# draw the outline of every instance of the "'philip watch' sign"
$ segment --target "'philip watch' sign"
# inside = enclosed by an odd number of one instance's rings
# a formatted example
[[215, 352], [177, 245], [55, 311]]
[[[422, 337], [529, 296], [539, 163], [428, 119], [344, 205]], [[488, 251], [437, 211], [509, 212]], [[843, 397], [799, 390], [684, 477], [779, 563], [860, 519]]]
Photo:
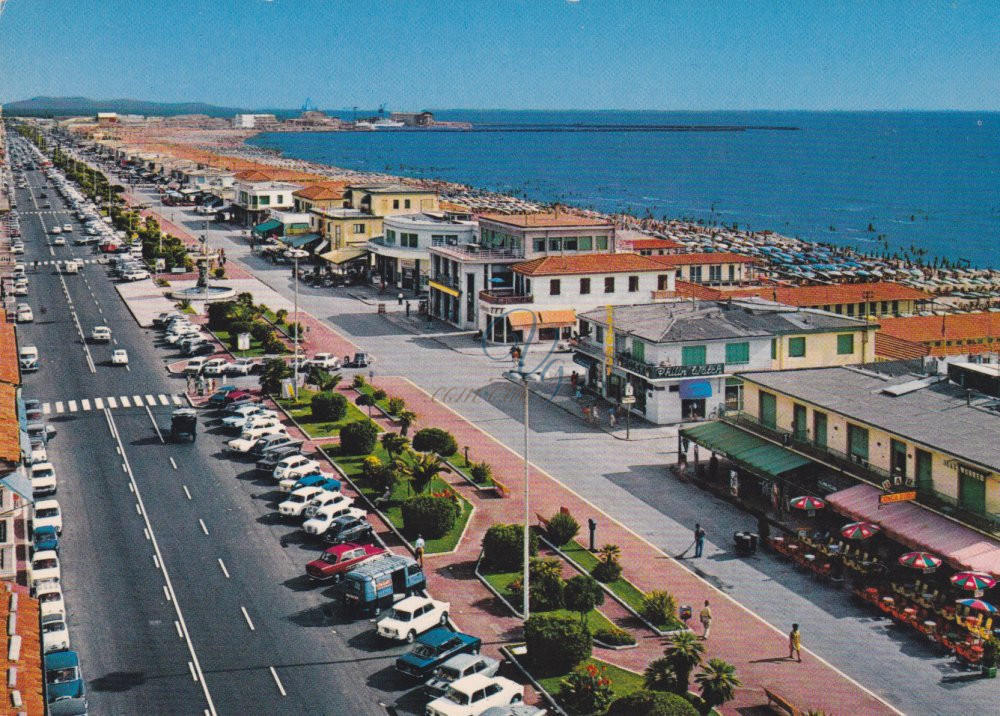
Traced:
[[725, 363], [714, 363], [687, 366], [681, 365], [658, 366], [648, 364], [625, 355], [619, 355], [618, 364], [625, 369], [642, 375], [651, 379], [666, 379], [700, 377], [719, 375], [724, 374]]

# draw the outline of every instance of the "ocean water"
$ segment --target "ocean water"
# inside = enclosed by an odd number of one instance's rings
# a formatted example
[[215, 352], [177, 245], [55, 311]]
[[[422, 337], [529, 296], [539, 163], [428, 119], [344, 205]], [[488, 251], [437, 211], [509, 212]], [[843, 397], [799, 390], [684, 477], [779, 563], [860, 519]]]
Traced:
[[[850, 246], [866, 252], [911, 253], [916, 250], [981, 267], [1000, 267], [1000, 113], [624, 112], [439, 111], [437, 119], [474, 122], [472, 132], [268, 133], [252, 138], [249, 143], [279, 150], [288, 156], [346, 168], [452, 181], [546, 201], [555, 201], [612, 212], [626, 210], [637, 215], [701, 220]], [[666, 127], [687, 127], [694, 131], [665, 131]], [[707, 131], [706, 127], [730, 127], [726, 130]]]

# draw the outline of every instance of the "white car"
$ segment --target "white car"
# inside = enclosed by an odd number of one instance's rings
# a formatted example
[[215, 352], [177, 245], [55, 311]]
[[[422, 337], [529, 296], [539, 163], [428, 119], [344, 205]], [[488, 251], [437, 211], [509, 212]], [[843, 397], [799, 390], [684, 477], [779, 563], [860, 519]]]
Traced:
[[127, 281], [135, 281], [148, 279], [150, 276], [149, 272], [143, 268], [134, 267], [126, 270], [122, 275], [123, 279]]
[[238, 358], [227, 366], [227, 373], [234, 375], [249, 375], [259, 367], [259, 362], [251, 358]]
[[316, 354], [311, 358], [302, 362], [301, 367], [306, 370], [313, 368], [328, 370], [340, 369], [341, 365], [341, 359], [331, 353], [324, 352]]
[[32, 556], [31, 565], [31, 585], [33, 589], [39, 584], [43, 582], [52, 582], [57, 583], [60, 581], [61, 571], [57, 553], [53, 550], [42, 550], [37, 552]]
[[329, 505], [339, 503], [346, 499], [348, 506], [354, 502], [350, 498], [346, 498], [339, 490], [324, 490], [323, 492], [313, 497], [303, 512], [303, 517], [310, 518], [314, 516], [323, 508]]
[[287, 499], [280, 503], [278, 507], [279, 513], [284, 516], [297, 517], [301, 516], [304, 510], [314, 496], [323, 491], [320, 488], [313, 486], [298, 488], [290, 494]]
[[166, 333], [165, 340], [170, 344], [176, 344], [185, 337], [199, 335], [202, 331], [198, 326], [188, 325], [174, 326]]
[[199, 375], [208, 361], [208, 358], [199, 357], [189, 360], [184, 369], [184, 373], [188, 375]]
[[106, 343], [111, 341], [111, 329], [106, 326], [97, 326], [92, 329], [91, 336], [91, 340], [94, 342], [102, 342]]
[[72, 232], [73, 228], [72, 224], [71, 223], [67, 223], [62, 226], [62, 230], [64, 233], [71, 232]]
[[310, 517], [303, 522], [303, 529], [307, 534], [316, 536], [324, 534], [336, 518], [347, 516], [362, 519], [366, 517], [365, 511], [359, 508], [353, 507], [353, 500], [340, 494], [340, 499], [335, 502], [329, 503], [320, 508]]
[[32, 441], [31, 446], [30, 463], [33, 465], [39, 463], [45, 462], [48, 460], [46, 446], [40, 441]]
[[303, 477], [308, 474], [320, 471], [320, 463], [303, 455], [294, 455], [284, 459], [277, 464], [272, 474], [276, 481], [280, 481], [284, 479], [293, 478], [297, 479]]
[[204, 365], [202, 371], [204, 375], [211, 376], [220, 376], [226, 373], [226, 370], [229, 364], [228, 360], [221, 358], [214, 358], [207, 361]]
[[426, 716], [479, 716], [493, 707], [519, 703], [523, 700], [523, 686], [503, 677], [488, 677], [481, 674], [474, 674], [460, 679], [450, 684], [445, 695], [431, 701], [426, 707]]
[[25, 345], [20, 348], [19, 353], [19, 364], [22, 372], [36, 371], [39, 367], [39, 353], [37, 347], [32, 345]]
[[32, 465], [31, 470], [31, 483], [33, 495], [36, 497], [54, 494], [57, 490], [57, 480], [54, 466], [49, 462], [40, 462]]
[[240, 453], [248, 453], [258, 441], [266, 435], [277, 434], [284, 432], [284, 428], [280, 424], [277, 426], [256, 428], [244, 431], [239, 438], [228, 441], [227, 445], [230, 451]]
[[391, 612], [376, 622], [377, 633], [384, 638], [395, 640], [404, 640], [408, 643], [412, 643], [418, 635], [437, 626], [446, 626], [448, 622], [448, 612], [451, 604], [420, 596], [410, 596], [395, 604]]
[[21, 323], [28, 322], [33, 322], [33, 313], [29, 305], [21, 303], [17, 305], [16, 312], [16, 321]]
[[13, 289], [13, 295], [18, 296], [25, 296], [29, 294], [28, 287], [28, 283], [25, 279], [25, 281], [18, 281], [14, 284]]
[[58, 501], [54, 499], [35, 501], [33, 524], [33, 529], [44, 526], [52, 526], [56, 528], [57, 534], [61, 534], [62, 530], [62, 517], [60, 507]]
[[42, 632], [42, 639], [43, 653], [66, 650], [70, 648], [69, 630], [62, 615], [52, 615], [41, 618]]
[[58, 235], [62, 233], [62, 229], [60, 225], [56, 225], [52, 227], [51, 227], [49, 231], [50, 235]]
[[275, 411], [270, 410], [258, 403], [249, 403], [235, 406], [222, 420], [223, 427], [233, 427], [252, 416], [264, 413], [272, 413], [276, 415]]
[[40, 614], [43, 619], [57, 616], [61, 618], [65, 618], [65, 605], [61, 587], [58, 583], [45, 582], [39, 585], [36, 591], [35, 596], [39, 603], [40, 609]]
[[124, 349], [117, 349], [113, 350], [111, 359], [112, 365], [120, 365], [127, 366], [129, 361], [127, 351]]
[[236, 415], [223, 418], [222, 423], [224, 428], [230, 429], [239, 432], [249, 429], [275, 423], [280, 423], [279, 417], [276, 412], [262, 407], [260, 405], [254, 404], [257, 410], [248, 415]]
[[63, 274], [78, 274], [80, 269], [80, 263], [75, 260], [68, 260], [61, 266]]
[[11, 254], [24, 254], [24, 247], [23, 243], [18, 242], [11, 245]]
[[57, 246], [67, 246], [65, 238], [61, 236], [52, 240], [52, 245]]

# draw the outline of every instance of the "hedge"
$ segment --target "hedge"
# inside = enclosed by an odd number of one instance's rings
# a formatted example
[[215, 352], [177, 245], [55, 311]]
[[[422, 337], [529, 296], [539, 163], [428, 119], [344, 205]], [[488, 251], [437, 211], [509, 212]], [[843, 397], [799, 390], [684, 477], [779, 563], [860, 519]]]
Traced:
[[671, 693], [643, 690], [639, 690], [614, 701], [607, 711], [607, 716], [699, 716], [699, 712], [693, 705], [680, 695]]
[[419, 535], [429, 539], [434, 539], [442, 537], [450, 531], [454, 526], [460, 513], [460, 508], [456, 501], [446, 497], [435, 497], [427, 495], [422, 495], [408, 499], [402, 503], [401, 508], [404, 530], [408, 535], [414, 536]]
[[[508, 572], [523, 569], [523, 526], [515, 524], [494, 524], [487, 531], [482, 540], [483, 556], [483, 565], [487, 570], [497, 572]], [[531, 532], [529, 540], [529, 548], [531, 557], [538, 554], [538, 539], [535, 533]]]
[[341, 454], [348, 455], [366, 455], [373, 451], [377, 443], [378, 429], [373, 421], [367, 419], [349, 423], [340, 430], [340, 444]]
[[448, 457], [455, 454], [459, 448], [454, 437], [446, 431], [439, 428], [424, 428], [415, 433], [412, 443], [414, 450], [422, 452], [434, 452], [443, 457]]
[[546, 676], [566, 673], [591, 656], [592, 650], [591, 636], [588, 629], [576, 619], [567, 616], [546, 614], [533, 614], [524, 624], [524, 636], [527, 649], [527, 655], [534, 673], [539, 676]]
[[348, 405], [347, 397], [339, 393], [326, 392], [322, 392], [314, 395], [311, 399], [311, 412], [314, 419], [321, 421], [327, 421], [334, 422], [339, 421], [344, 418], [347, 413]]

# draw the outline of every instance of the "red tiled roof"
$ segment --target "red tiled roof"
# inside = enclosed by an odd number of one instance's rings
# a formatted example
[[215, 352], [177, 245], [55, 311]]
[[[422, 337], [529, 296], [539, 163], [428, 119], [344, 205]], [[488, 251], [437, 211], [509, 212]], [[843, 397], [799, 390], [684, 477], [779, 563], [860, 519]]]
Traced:
[[875, 338], [875, 352], [876, 356], [893, 360], [913, 360], [921, 358], [930, 354], [930, 350], [923, 344], [910, 341], [876, 331]]
[[651, 257], [667, 266], [688, 265], [699, 265], [741, 263], [756, 263], [756, 259], [740, 254], [724, 252], [707, 252], [703, 253], [685, 253]]
[[[16, 625], [16, 634], [22, 638], [18, 661], [12, 661], [8, 659], [10, 639], [5, 628], [0, 637], [0, 649], [2, 649], [2, 662], [7, 664], [8, 668], [4, 670], [5, 676], [0, 682], [0, 699], [3, 705], [0, 709], [0, 716], [12, 716], [23, 713], [33, 716], [42, 716], [45, 712], [39, 618], [39, 605], [37, 601], [18, 589], [18, 603]], [[0, 590], [0, 618], [6, 625], [11, 609], [11, 592], [7, 590]], [[21, 708], [12, 707], [11, 694], [13, 690], [19, 691], [23, 702]], [[6, 675], [12, 666], [16, 666], [16, 682], [13, 687], [9, 686]]]
[[[1000, 337], [1000, 314], [983, 312], [967, 314], [948, 314], [940, 316], [918, 316], [880, 319], [880, 334], [918, 344], [929, 345], [931, 355], [942, 355], [986, 352], [995, 349], [995, 343], [990, 343], [985, 339], [989, 337]], [[933, 342], [942, 342], [943, 346], [934, 346]], [[952, 346], [943, 345], [949, 341], [953, 342]]]
[[[829, 286], [764, 287], [740, 289], [726, 293], [735, 297], [756, 296], [788, 305], [797, 306], [816, 306], [899, 300], [928, 300], [933, 297], [926, 293], [894, 282], [838, 284]], [[669, 257], [658, 257], [664, 259]]]
[[260, 182], [273, 180], [273, 176], [271, 174], [255, 169], [242, 171], [237, 173], [234, 178], [238, 181], [251, 182]]
[[558, 213], [549, 212], [547, 213], [519, 214], [500, 214], [492, 213], [480, 214], [478, 218], [522, 228], [568, 228], [580, 226], [611, 226], [611, 222], [606, 220], [590, 218], [562, 212]]
[[21, 460], [20, 440], [20, 427], [17, 414], [16, 399], [16, 387], [7, 383], [0, 383], [0, 461], [11, 464], [16, 464]]
[[319, 201], [334, 201], [344, 199], [344, 183], [333, 184], [327, 183], [318, 183], [293, 192], [293, 196], [310, 200]]
[[548, 256], [528, 261], [514, 266], [513, 270], [527, 276], [561, 275], [570, 274], [593, 274], [662, 271], [664, 267], [653, 258], [630, 253], [616, 253], [614, 254], [587, 254], [571, 256]]
[[16, 337], [15, 326], [0, 319], [0, 381], [16, 385], [20, 383], [18, 352]]

